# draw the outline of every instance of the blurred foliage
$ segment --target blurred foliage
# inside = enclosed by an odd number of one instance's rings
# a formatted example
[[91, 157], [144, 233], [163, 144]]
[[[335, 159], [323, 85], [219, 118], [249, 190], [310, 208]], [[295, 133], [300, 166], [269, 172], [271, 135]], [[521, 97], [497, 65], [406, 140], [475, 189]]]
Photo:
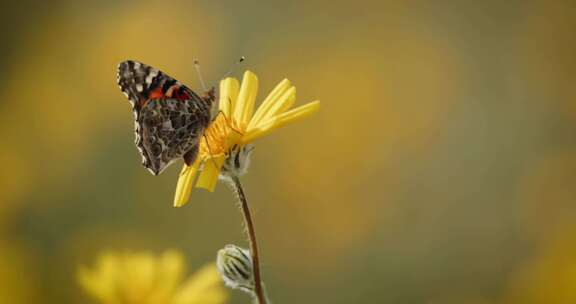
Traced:
[[[243, 244], [242, 225], [230, 192], [220, 184], [214, 193], [197, 191], [189, 205], [176, 211], [171, 205], [179, 164], [154, 178], [142, 167], [133, 140], [130, 106], [115, 84], [117, 62], [130, 58], [153, 65], [198, 90], [199, 84], [194, 74], [193, 57], [200, 57], [206, 80], [214, 85], [240, 55], [248, 56], [244, 67], [258, 74], [263, 92], [287, 76], [298, 89], [297, 102], [320, 99], [323, 109], [314, 118], [281, 130], [274, 138], [257, 141], [252, 167], [243, 184], [255, 209], [267, 286], [277, 303], [572, 303], [573, 268], [576, 257], [572, 236], [576, 194], [575, 153], [576, 111], [574, 90], [576, 7], [573, 1], [357, 1], [351, 2], [299, 1], [53, 1], [28, 0], [2, 3], [0, 14], [2, 27], [0, 111], [0, 247], [0, 303], [88, 303], [75, 281], [76, 266], [90, 264], [102, 249], [162, 252], [167, 248], [180, 248], [193, 266], [214, 258], [217, 250], [227, 243]], [[241, 303], [245, 298], [232, 296], [231, 303]]]

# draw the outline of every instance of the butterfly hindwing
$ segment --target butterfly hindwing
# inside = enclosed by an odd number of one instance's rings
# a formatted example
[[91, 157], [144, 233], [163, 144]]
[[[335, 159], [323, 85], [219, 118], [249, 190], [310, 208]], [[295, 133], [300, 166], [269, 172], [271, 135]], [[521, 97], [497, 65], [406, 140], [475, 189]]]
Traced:
[[135, 61], [125, 61], [119, 64], [118, 75], [118, 84], [132, 105], [135, 121], [136, 145], [143, 158], [143, 165], [156, 175], [160, 173], [172, 162], [185, 155], [186, 164], [194, 160], [198, 147], [199, 138], [210, 121], [210, 108], [214, 98], [213, 94], [209, 94], [205, 97], [201, 97], [168, 75], [154, 68]]
[[209, 123], [209, 117], [203, 113], [204, 109], [198, 108], [194, 102], [186, 101], [182, 101], [175, 99], [154, 99], [147, 102], [141, 110], [141, 114], [139, 118], [138, 124], [141, 130], [140, 134], [142, 147], [145, 154], [145, 166], [150, 169], [153, 173], [158, 174], [173, 161], [181, 157], [193, 148], [197, 149], [197, 145], [206, 125]]

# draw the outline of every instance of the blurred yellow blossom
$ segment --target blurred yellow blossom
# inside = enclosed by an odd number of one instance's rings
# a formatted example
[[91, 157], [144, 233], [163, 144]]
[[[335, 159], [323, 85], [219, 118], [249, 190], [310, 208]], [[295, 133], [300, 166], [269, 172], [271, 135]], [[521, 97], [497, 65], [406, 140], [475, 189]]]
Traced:
[[[207, 129], [201, 141], [199, 155], [195, 163], [190, 166], [185, 165], [180, 174], [177, 186], [174, 203], [176, 207], [184, 205], [188, 201], [194, 182], [197, 187], [213, 191], [226, 158], [232, 150], [243, 147], [255, 140], [286, 124], [305, 117], [319, 109], [319, 101], [314, 101], [294, 109], [288, 110], [295, 103], [296, 90], [286, 78], [280, 82], [265, 99], [254, 113], [254, 108], [258, 87], [258, 79], [253, 72], [245, 71], [241, 87], [236, 78], [226, 78], [220, 82], [219, 114]], [[202, 171], [198, 174], [199, 169], [202, 164]], [[195, 181], [197, 174], [199, 179]]]
[[215, 304], [224, 303], [228, 297], [214, 263], [207, 264], [183, 282], [185, 266], [183, 255], [179, 251], [169, 250], [158, 256], [146, 252], [132, 253], [128, 252], [122, 253], [108, 252], [100, 255], [95, 267], [91, 269], [84, 267], [79, 268], [78, 279], [80, 284], [86, 292], [104, 304], [120, 303], [125, 304]]

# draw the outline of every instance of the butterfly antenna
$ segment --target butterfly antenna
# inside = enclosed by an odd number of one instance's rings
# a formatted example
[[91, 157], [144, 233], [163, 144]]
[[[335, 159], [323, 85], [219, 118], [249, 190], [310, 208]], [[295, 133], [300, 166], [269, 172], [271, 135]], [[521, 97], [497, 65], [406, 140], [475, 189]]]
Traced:
[[225, 78], [229, 76], [234, 70], [234, 69], [244, 61], [246, 60], [246, 58], [245, 56], [241, 56], [239, 60], [235, 62], [231, 68], [229, 70], [222, 78]]
[[197, 75], [201, 83], [201, 85], [204, 91], [208, 91], [208, 90], [206, 86], [205, 82], [202, 76], [200, 69], [200, 64], [198, 59], [196, 57], [194, 60], [194, 66], [197, 73]]
[[217, 167], [218, 169], [218, 166], [213, 157], [213, 153], [212, 152], [207, 138], [205, 134], [203, 134], [204, 140], [205, 138], [206, 145], [208, 149], [208, 151], [211, 157], [210, 158], [212, 161], [216, 169]]

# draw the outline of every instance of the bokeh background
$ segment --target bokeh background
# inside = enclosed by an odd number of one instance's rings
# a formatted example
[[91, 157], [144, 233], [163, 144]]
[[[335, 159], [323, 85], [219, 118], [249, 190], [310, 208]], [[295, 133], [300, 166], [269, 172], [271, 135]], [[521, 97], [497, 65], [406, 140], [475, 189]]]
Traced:
[[[320, 98], [323, 107], [314, 117], [287, 127], [257, 143], [253, 164], [243, 183], [256, 214], [267, 286], [275, 303], [420, 303], [433, 304], [576, 303], [576, 39], [576, 5], [574, 1], [207, 1], [19, 1], [2, 1], [0, 9], [0, 165], [0, 303], [93, 303], [76, 283], [77, 266], [91, 265], [102, 250], [143, 250], [157, 252], [176, 247], [186, 254], [191, 270], [214, 259], [216, 251], [228, 243], [245, 245], [240, 214], [227, 187], [219, 185], [215, 193], [195, 190], [189, 204], [177, 210], [171, 206], [180, 163], [155, 178], [142, 167], [133, 140], [133, 120], [129, 104], [115, 84], [117, 62], [134, 58], [159, 68], [194, 88], [200, 87], [193, 68], [193, 57], [200, 58], [206, 80], [213, 85], [242, 54], [249, 59], [233, 75], [239, 78], [245, 68], [254, 71], [260, 78], [260, 98], [287, 76], [298, 88], [297, 105]], [[230, 303], [247, 303], [245, 295], [233, 291]]]

